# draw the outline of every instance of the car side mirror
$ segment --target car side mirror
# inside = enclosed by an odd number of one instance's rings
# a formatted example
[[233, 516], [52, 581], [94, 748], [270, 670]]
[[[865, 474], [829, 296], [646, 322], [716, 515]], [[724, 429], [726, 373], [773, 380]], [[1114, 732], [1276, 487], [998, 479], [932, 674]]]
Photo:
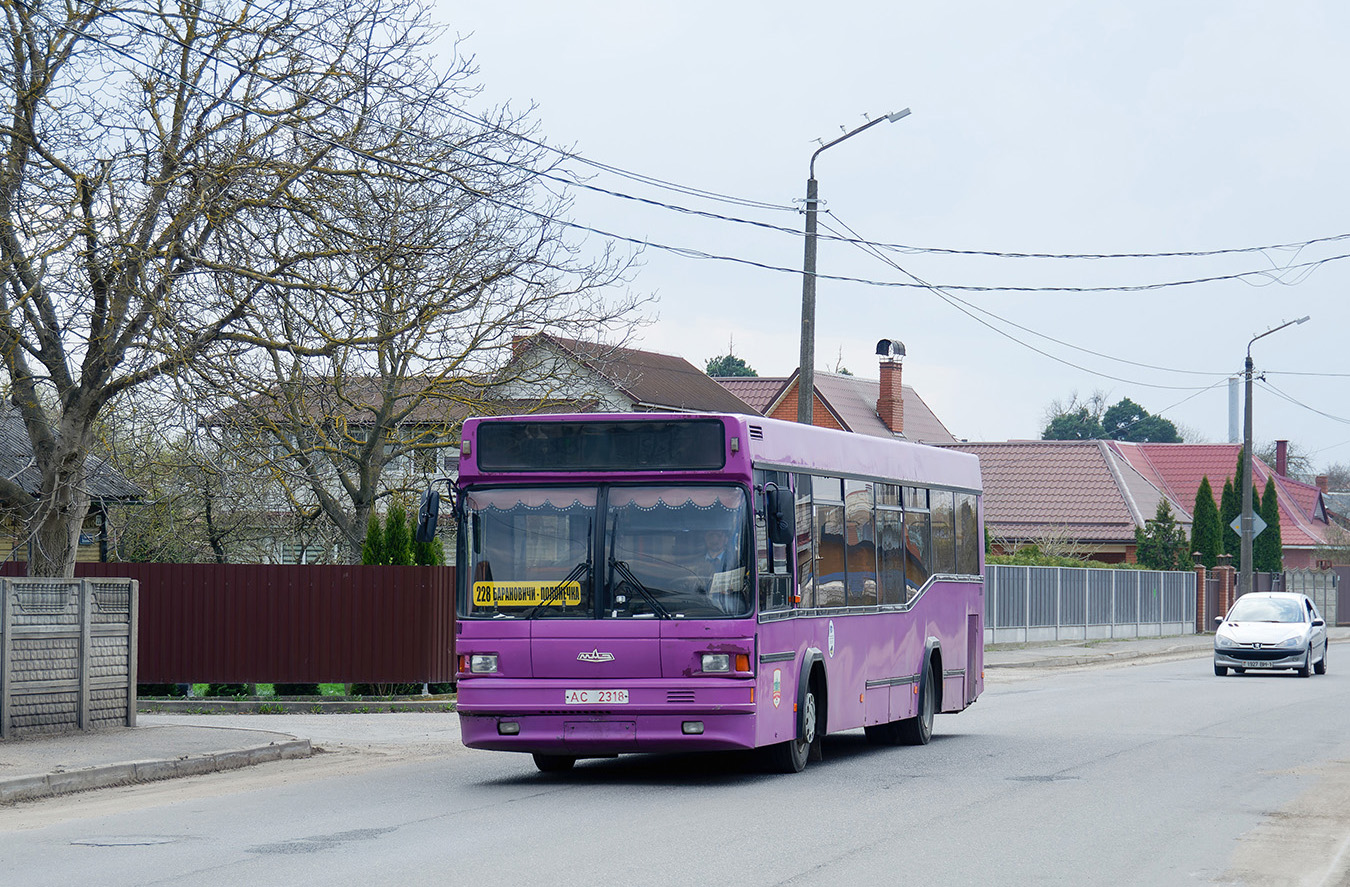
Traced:
[[1326, 622], [1322, 619], [1318, 618], [1313, 620], [1311, 624], [1314, 627], [1325, 626]]
[[1222, 623], [1225, 617], [1219, 616], [1214, 617], [1214, 621], [1216, 625]]

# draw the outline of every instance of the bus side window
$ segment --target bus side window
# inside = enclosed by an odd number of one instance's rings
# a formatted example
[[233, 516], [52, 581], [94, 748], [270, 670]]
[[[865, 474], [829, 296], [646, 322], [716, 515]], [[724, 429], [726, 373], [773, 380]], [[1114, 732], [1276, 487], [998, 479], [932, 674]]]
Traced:
[[928, 504], [928, 490], [924, 488], [904, 487], [904, 512], [906, 558], [906, 602], [913, 600], [929, 578], [932, 564]]
[[957, 521], [957, 572], [966, 575], [978, 574], [980, 548], [984, 543], [978, 528], [977, 498], [974, 494], [958, 493], [956, 497]]
[[755, 486], [757, 497], [755, 520], [755, 536], [759, 581], [760, 612], [780, 611], [790, 607], [791, 572], [787, 545], [774, 545], [769, 536], [768, 522], [773, 518], [767, 513], [768, 499], [767, 491], [770, 486], [783, 491], [785, 497], [789, 495], [787, 472], [765, 471], [757, 469], [755, 473]]
[[799, 599], [798, 606], [802, 608], [812, 608], [816, 606], [814, 565], [815, 561], [811, 476], [800, 473], [796, 478], [796, 518], [795, 516], [797, 582]]

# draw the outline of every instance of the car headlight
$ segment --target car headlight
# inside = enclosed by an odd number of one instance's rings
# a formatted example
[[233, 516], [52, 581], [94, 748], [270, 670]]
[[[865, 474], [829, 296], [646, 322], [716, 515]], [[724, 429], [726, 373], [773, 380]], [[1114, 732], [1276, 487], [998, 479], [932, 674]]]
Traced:
[[1287, 638], [1276, 645], [1281, 648], [1297, 648], [1303, 646], [1305, 637], [1301, 634]]
[[1241, 646], [1240, 642], [1231, 636], [1220, 632], [1216, 634], [1216, 646], [1223, 647], [1237, 647]]

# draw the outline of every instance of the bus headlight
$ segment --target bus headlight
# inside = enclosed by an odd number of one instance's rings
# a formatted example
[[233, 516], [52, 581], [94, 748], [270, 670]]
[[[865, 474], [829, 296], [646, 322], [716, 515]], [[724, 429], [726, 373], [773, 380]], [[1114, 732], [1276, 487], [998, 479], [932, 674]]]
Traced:
[[701, 653], [701, 671], [708, 673], [729, 673], [731, 670], [731, 655], [727, 653]]
[[476, 674], [490, 674], [497, 673], [498, 669], [498, 658], [497, 654], [491, 653], [476, 653], [470, 655], [469, 660], [470, 668], [470, 672]]

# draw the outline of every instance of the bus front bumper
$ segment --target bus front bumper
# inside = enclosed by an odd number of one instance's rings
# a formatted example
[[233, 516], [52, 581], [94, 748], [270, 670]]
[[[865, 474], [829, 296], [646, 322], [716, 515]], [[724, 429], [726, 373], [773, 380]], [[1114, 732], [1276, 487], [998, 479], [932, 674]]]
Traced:
[[535, 682], [523, 685], [494, 680], [479, 682], [461, 681], [457, 706], [465, 747], [575, 756], [606, 755], [635, 752], [664, 752], [747, 749], [755, 746], [755, 707], [752, 684], [744, 680], [718, 680], [696, 687], [628, 682], [627, 703], [598, 706], [566, 706], [566, 687], [563, 683]]

